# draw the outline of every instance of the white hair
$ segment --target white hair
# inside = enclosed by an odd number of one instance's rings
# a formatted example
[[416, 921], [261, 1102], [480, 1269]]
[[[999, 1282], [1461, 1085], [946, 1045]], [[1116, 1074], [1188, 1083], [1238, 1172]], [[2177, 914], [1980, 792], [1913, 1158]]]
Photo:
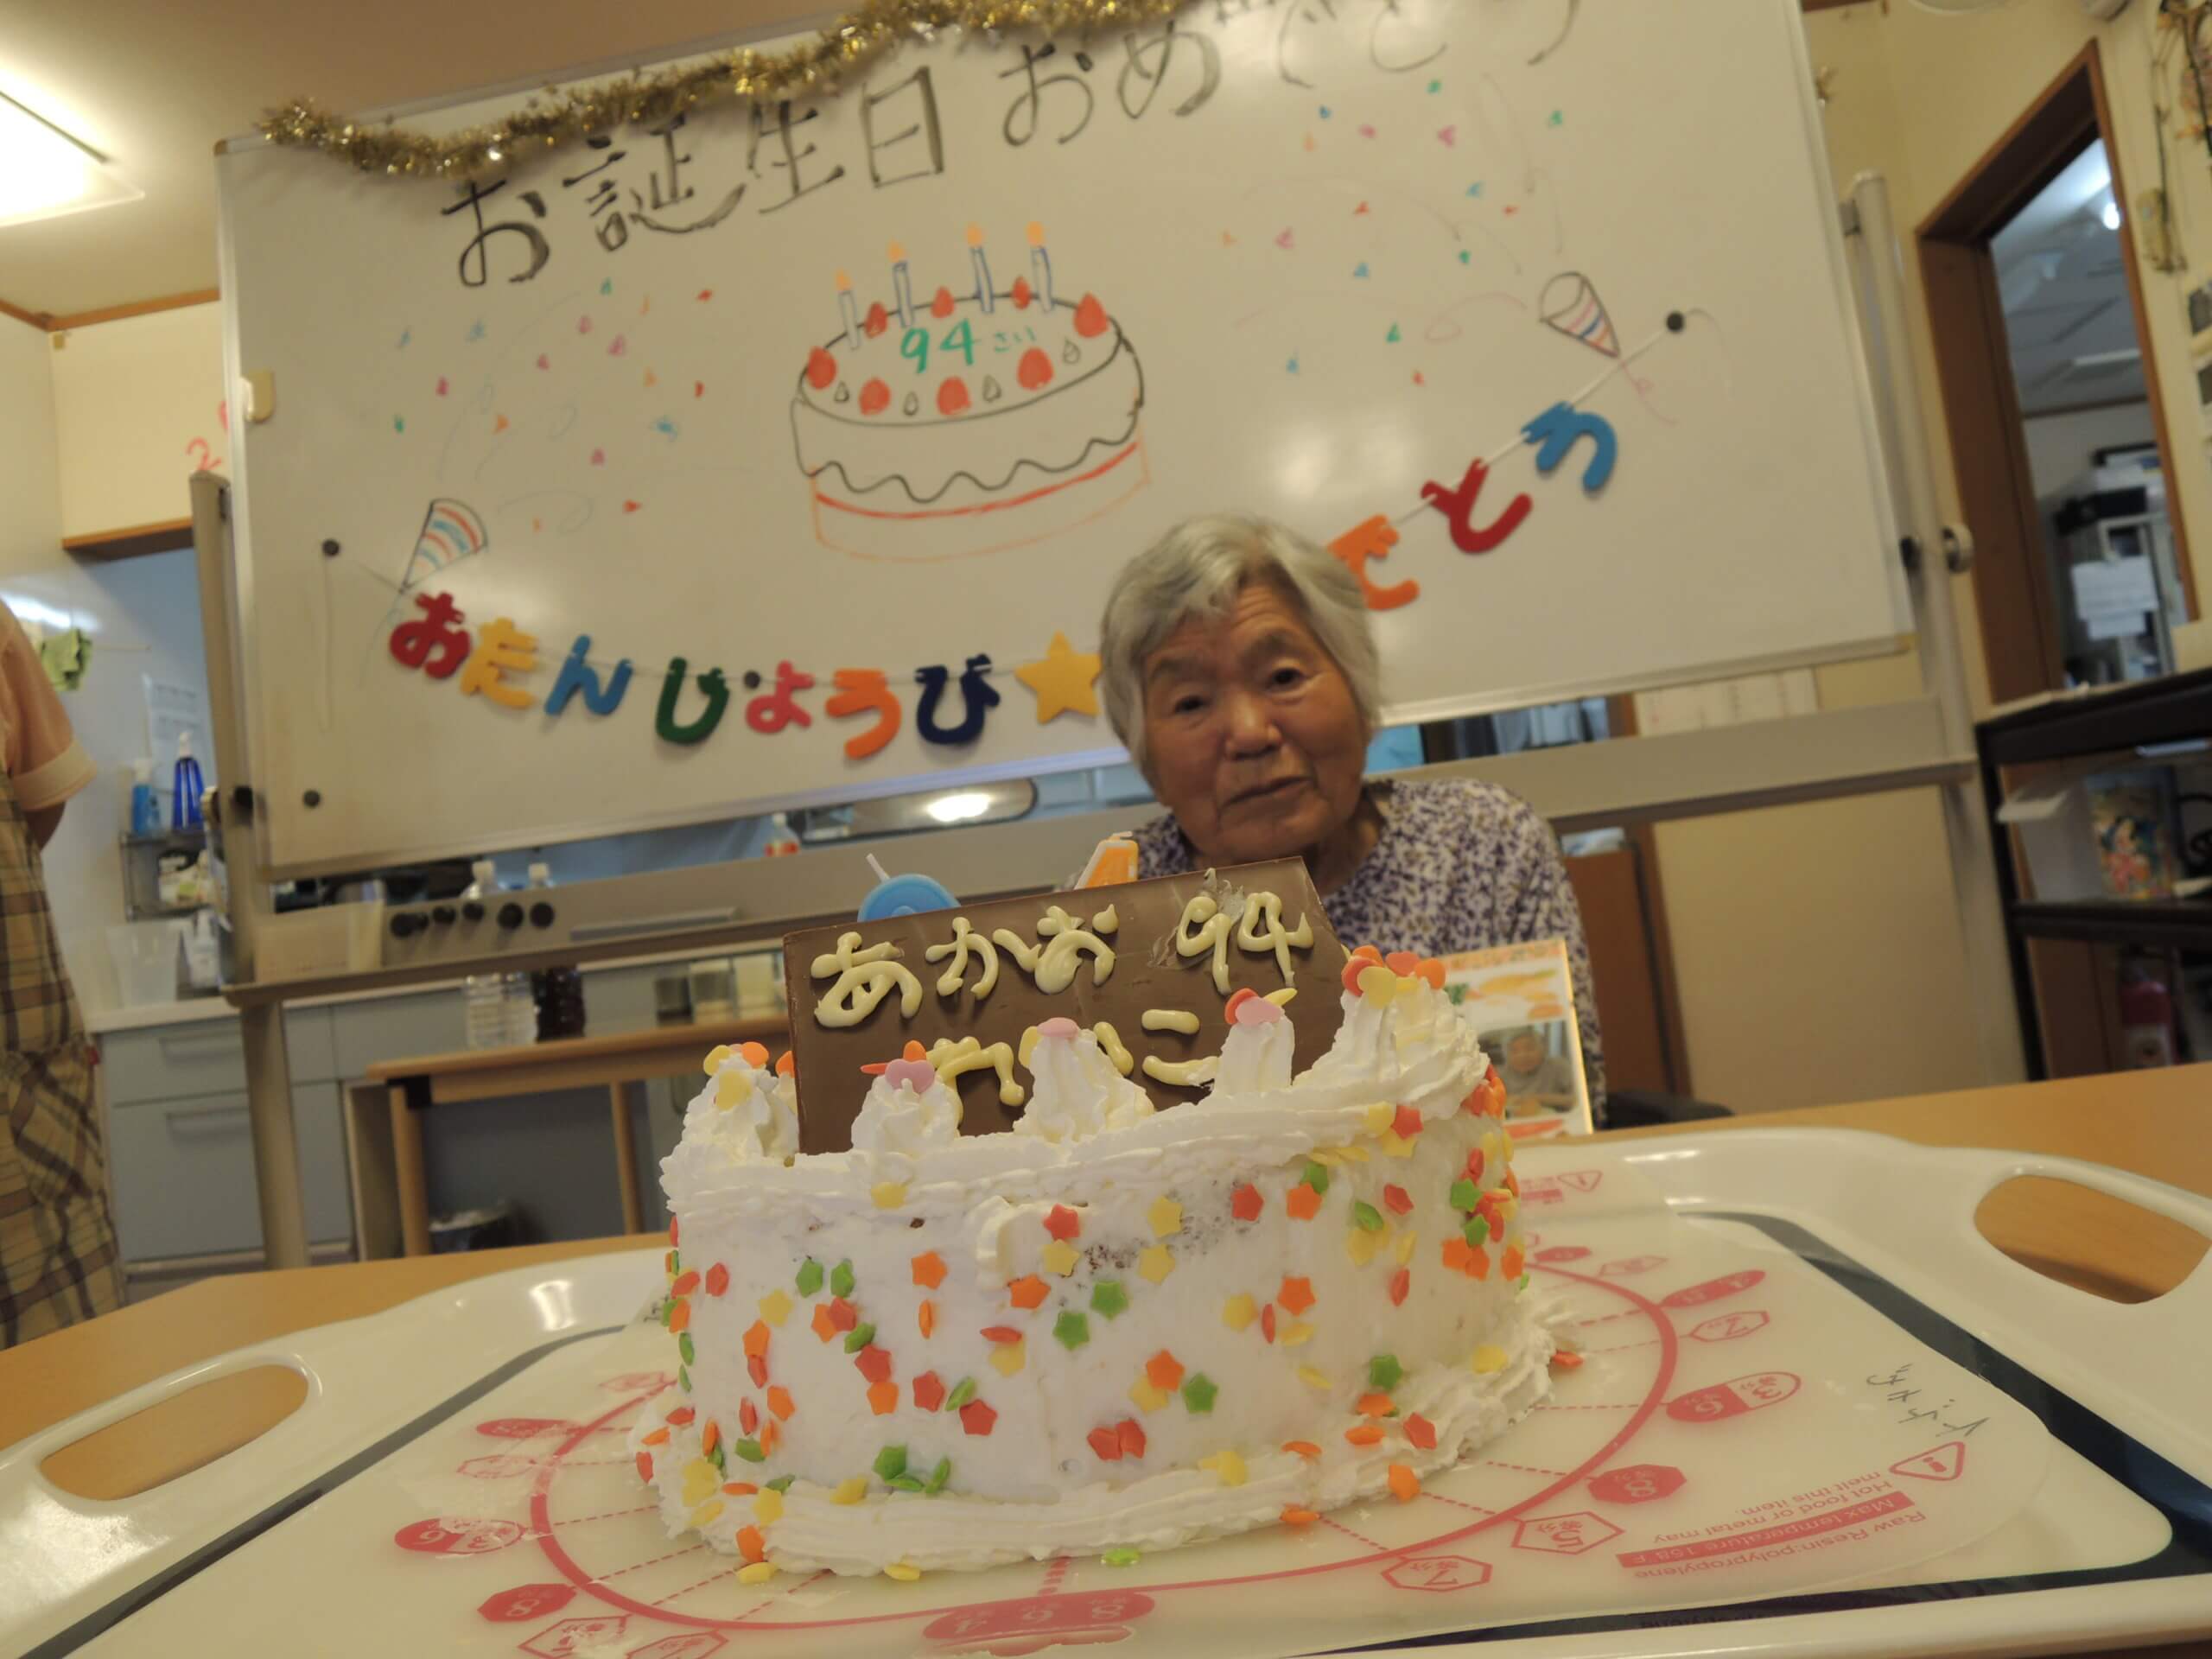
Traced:
[[1378, 656], [1359, 580], [1341, 560], [1290, 530], [1254, 515], [1223, 513], [1195, 517], [1179, 523], [1122, 569], [1107, 598], [1101, 625], [1103, 693], [1109, 720], [1140, 772], [1151, 778], [1144, 741], [1143, 671], [1147, 659], [1192, 617], [1217, 620], [1228, 613], [1242, 589], [1256, 580], [1274, 588], [1299, 614], [1345, 677], [1367, 740], [1373, 738], [1382, 704]]

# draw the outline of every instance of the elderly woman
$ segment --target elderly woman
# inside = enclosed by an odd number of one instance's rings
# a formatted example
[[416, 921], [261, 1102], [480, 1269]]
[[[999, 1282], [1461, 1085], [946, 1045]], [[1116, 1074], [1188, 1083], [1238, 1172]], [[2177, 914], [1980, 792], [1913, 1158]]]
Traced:
[[1303, 855], [1340, 938], [1431, 957], [1549, 937], [1566, 939], [1593, 1109], [1604, 1102], [1602, 1054], [1582, 924], [1553, 835], [1525, 802], [1482, 782], [1367, 782], [1362, 768], [1381, 705], [1377, 652], [1357, 578], [1338, 559], [1282, 527], [1256, 518], [1224, 514], [1186, 520], [1124, 568], [1108, 597], [1102, 625], [1103, 689], [1111, 723], [1167, 812], [1136, 831], [1142, 877], [1295, 855]]

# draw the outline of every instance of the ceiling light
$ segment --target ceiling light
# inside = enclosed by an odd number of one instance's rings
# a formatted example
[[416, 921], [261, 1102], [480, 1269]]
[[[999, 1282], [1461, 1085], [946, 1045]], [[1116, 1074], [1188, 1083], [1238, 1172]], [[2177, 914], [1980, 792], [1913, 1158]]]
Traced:
[[2117, 232], [2121, 223], [2121, 214], [2115, 200], [2107, 199], [2101, 212], [2101, 219], [2106, 229]]
[[117, 177], [105, 164], [106, 158], [5, 94], [0, 92], [0, 226], [58, 216], [140, 198], [143, 193]]
[[950, 824], [979, 818], [992, 809], [995, 802], [991, 795], [979, 791], [965, 791], [944, 795], [928, 803], [925, 809], [930, 817], [941, 823]]

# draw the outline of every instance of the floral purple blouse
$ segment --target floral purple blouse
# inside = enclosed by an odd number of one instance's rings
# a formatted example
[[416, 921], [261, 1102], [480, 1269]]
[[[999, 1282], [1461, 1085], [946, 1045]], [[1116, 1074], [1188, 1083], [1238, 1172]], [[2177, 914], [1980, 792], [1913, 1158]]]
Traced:
[[[1378, 841], [1346, 883], [1323, 899], [1330, 921], [1341, 941], [1434, 957], [1502, 944], [1563, 937], [1569, 956], [1581, 1045], [1595, 1112], [1601, 1116], [1605, 1096], [1603, 1052], [1587, 950], [1578, 907], [1555, 839], [1543, 820], [1528, 804], [1498, 785], [1471, 781], [1371, 783], [1367, 787], [1384, 818]], [[1198, 868], [1202, 861], [1170, 813], [1135, 830], [1143, 879]]]

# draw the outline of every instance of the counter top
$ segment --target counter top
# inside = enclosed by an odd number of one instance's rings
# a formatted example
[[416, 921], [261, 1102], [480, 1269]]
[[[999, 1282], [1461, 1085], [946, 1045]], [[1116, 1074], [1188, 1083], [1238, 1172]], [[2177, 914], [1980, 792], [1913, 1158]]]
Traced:
[[[236, 1018], [239, 1011], [219, 995], [177, 1001], [86, 1012], [86, 1031], [96, 1036], [122, 1032]], [[458, 979], [377, 988], [357, 992], [302, 998], [286, 1004], [288, 1007], [308, 1009], [447, 991], [459, 992], [462, 981]], [[713, 951], [660, 954], [580, 964], [580, 971], [586, 976], [620, 969], [718, 959]]]

